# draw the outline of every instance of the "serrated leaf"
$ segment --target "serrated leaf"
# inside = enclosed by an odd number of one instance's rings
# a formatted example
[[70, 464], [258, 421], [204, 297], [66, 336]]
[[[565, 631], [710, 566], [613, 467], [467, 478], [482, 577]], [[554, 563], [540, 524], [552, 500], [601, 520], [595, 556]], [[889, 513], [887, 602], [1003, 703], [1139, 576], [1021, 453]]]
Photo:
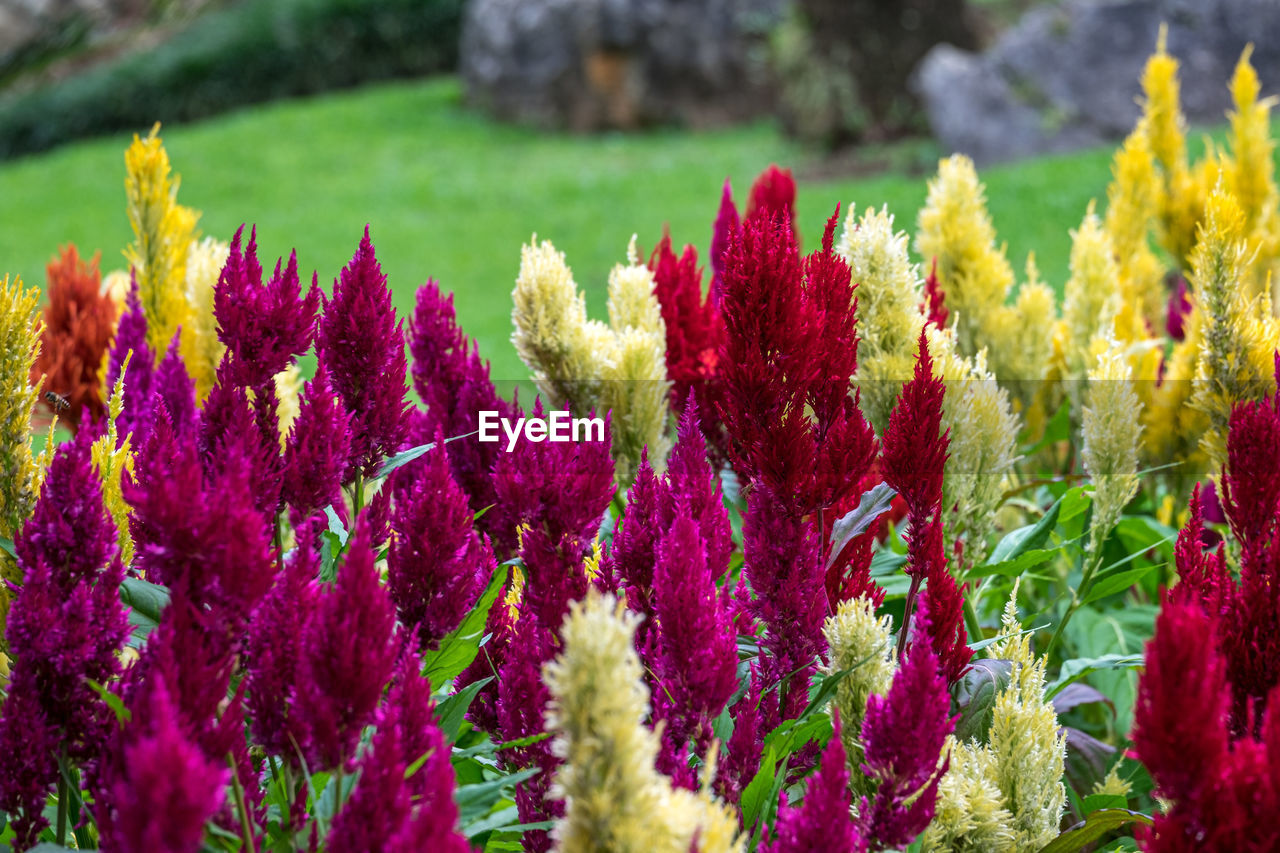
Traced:
[[1135, 823], [1152, 827], [1154, 822], [1150, 816], [1126, 809], [1100, 809], [1088, 814], [1084, 820], [1064, 831], [1050, 843], [1040, 849], [1039, 853], [1076, 853], [1113, 830]]
[[473, 661], [479, 650], [489, 612], [505, 586], [509, 570], [504, 567], [498, 567], [480, 599], [458, 628], [441, 640], [438, 649], [423, 656], [423, 673], [430, 681], [434, 692], [449, 683]]
[[451, 695], [439, 703], [436, 708], [436, 714], [440, 729], [444, 733], [450, 744], [456, 743], [460, 729], [466, 713], [475, 697], [482, 688], [493, 680], [492, 676], [473, 682], [458, 692]]
[[984, 742], [991, 724], [996, 697], [1008, 686], [1012, 673], [1012, 661], [988, 658], [975, 660], [952, 689], [954, 702], [959, 711], [955, 729], [955, 737], [961, 741], [975, 739]]
[[830, 554], [827, 564], [828, 568], [835, 562], [844, 548], [851, 540], [865, 531], [885, 512], [889, 510], [896, 491], [886, 483], [881, 483], [861, 495], [859, 505], [854, 509], [834, 522], [832, 528]]

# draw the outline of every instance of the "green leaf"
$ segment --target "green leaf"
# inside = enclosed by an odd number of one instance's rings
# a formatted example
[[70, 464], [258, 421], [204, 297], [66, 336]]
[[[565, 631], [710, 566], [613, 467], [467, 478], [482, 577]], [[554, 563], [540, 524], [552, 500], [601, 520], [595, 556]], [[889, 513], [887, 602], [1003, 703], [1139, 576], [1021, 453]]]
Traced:
[[540, 772], [540, 768], [532, 767], [493, 779], [478, 783], [460, 786], [455, 789], [454, 800], [460, 811], [460, 820], [464, 825], [479, 816], [488, 814], [494, 805], [504, 796], [504, 792], [513, 788], [518, 783], [528, 779]]
[[1090, 794], [1083, 799], [1084, 815], [1106, 809], [1127, 809], [1128, 803], [1124, 796], [1115, 794]]
[[120, 727], [131, 720], [131, 712], [125, 706], [121, 698], [99, 683], [91, 679], [84, 679], [88, 684], [108, 706], [114, 714]]
[[765, 799], [773, 787], [777, 770], [776, 759], [772, 748], [767, 748], [756, 773], [741, 795], [741, 805], [744, 826], [751, 826], [756, 822], [765, 804]]
[[833, 564], [847, 544], [854, 538], [862, 533], [890, 508], [893, 499], [898, 493], [886, 483], [880, 483], [870, 490], [862, 494], [857, 507], [834, 522], [832, 528], [830, 554], [827, 565], [828, 569]]
[[470, 839], [487, 832], [496, 831], [509, 831], [505, 827], [519, 825], [519, 808], [513, 805], [487, 815], [473, 822], [462, 827], [463, 835]]
[[1047, 562], [1060, 552], [1056, 549], [1033, 549], [1023, 552], [1014, 558], [1000, 562], [991, 562], [974, 568], [967, 572], [966, 577], [971, 578], [979, 578], [994, 575], [1009, 577], [1016, 577], [1021, 575], [1026, 571]]
[[[402, 451], [388, 458], [374, 475], [375, 479], [385, 477], [399, 468], [420, 457], [431, 450], [436, 446], [435, 441]], [[445, 439], [443, 443], [447, 443], [479, 434], [479, 429], [467, 433]]]
[[491, 579], [486, 590], [472, 610], [457, 629], [442, 639], [438, 649], [424, 655], [423, 674], [430, 679], [433, 690], [438, 690], [444, 685], [449, 683], [473, 661], [480, 648], [485, 626], [489, 612], [505, 586], [509, 570], [505, 567], [498, 567]]
[[436, 713], [440, 728], [447, 738], [450, 744], [456, 743], [465, 714], [475, 697], [482, 688], [494, 679], [490, 676], [476, 681], [437, 704]]
[[1155, 570], [1156, 565], [1150, 565], [1134, 567], [1101, 575], [1092, 584], [1089, 592], [1082, 603], [1087, 605], [1114, 594], [1128, 589], [1149, 573]]
[[5, 537], [0, 537], [0, 549], [12, 557], [16, 558], [16, 552], [13, 540]]
[[120, 596], [123, 603], [153, 621], [158, 623], [162, 611], [169, 602], [169, 592], [167, 588], [138, 578], [125, 578], [120, 587]]
[[954, 705], [959, 711], [955, 729], [956, 739], [962, 741], [976, 739], [984, 742], [991, 724], [996, 696], [1009, 685], [1012, 672], [1012, 661], [996, 659], [978, 659], [972, 663], [952, 689]]
[[1034, 525], [1025, 526], [1010, 532], [995, 546], [987, 564], [992, 567], [1017, 559], [1030, 552], [1042, 549], [1058, 520], [1065, 496], [1054, 503]]
[[551, 732], [541, 732], [536, 734], [503, 742], [499, 744], [495, 747], [495, 751], [499, 751], [516, 748], [523, 748], [548, 739], [552, 737]]
[[1142, 654], [1126, 655], [1112, 653], [1093, 658], [1076, 658], [1065, 661], [1060, 670], [1058, 679], [1046, 687], [1045, 694], [1046, 699], [1050, 699], [1067, 686], [1096, 671], [1113, 669], [1134, 668], [1144, 665]]
[[1113, 830], [1134, 823], [1150, 826], [1154, 823], [1150, 816], [1123, 808], [1112, 808], [1095, 811], [1087, 815], [1085, 820], [1067, 829], [1051, 842], [1040, 849], [1039, 853], [1076, 853]]
[[333, 505], [327, 505], [324, 510], [328, 524], [328, 532], [337, 537], [339, 544], [345, 547], [349, 534], [335, 510]]
[[1040, 440], [1036, 443], [1021, 450], [1020, 455], [1027, 457], [1034, 455], [1047, 446], [1070, 439], [1070, 400], [1064, 400], [1057, 410], [1046, 424], [1044, 432]]

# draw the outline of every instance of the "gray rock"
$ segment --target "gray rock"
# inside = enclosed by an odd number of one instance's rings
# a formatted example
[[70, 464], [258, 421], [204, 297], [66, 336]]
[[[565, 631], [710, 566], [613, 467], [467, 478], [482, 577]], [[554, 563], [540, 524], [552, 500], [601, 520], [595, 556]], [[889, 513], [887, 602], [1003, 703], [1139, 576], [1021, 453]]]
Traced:
[[767, 34], [786, 8], [787, 0], [472, 0], [466, 10], [460, 49], [461, 70], [468, 99], [501, 118], [551, 127], [566, 127], [579, 130], [673, 122], [702, 126], [759, 114], [768, 107], [766, 70], [762, 50]]
[[921, 99], [934, 132], [945, 149], [968, 154], [983, 164], [1043, 153], [1064, 151], [1119, 138], [1131, 130], [1139, 114], [1140, 77], [1147, 58], [1154, 49], [1160, 24], [1168, 22], [1168, 50], [1179, 59], [1183, 109], [1191, 123], [1218, 123], [1231, 105], [1228, 83], [1242, 49], [1251, 41], [1256, 45], [1252, 60], [1266, 89], [1280, 84], [1280, 4], [1272, 0], [1071, 0], [1031, 11], [983, 55], [940, 44], [923, 59], [912, 82]]

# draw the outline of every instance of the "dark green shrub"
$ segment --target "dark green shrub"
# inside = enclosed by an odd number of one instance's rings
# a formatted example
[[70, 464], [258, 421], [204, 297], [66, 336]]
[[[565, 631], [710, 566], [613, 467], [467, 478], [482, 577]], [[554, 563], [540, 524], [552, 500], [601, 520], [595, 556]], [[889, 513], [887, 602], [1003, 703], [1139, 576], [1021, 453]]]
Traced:
[[48, 87], [34, 90], [0, 103], [0, 159], [47, 149], [72, 139], [126, 129], [144, 129], [156, 121], [183, 121], [216, 114], [241, 105], [353, 86], [366, 81], [439, 72], [455, 69], [463, 0], [250, 0], [202, 16], [166, 43]]

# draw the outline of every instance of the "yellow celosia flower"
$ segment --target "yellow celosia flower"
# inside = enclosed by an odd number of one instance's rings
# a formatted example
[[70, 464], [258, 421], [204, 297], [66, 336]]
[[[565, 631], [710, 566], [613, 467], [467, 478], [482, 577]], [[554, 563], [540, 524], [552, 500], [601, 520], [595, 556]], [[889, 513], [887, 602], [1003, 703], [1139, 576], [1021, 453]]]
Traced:
[[1250, 300], [1241, 285], [1246, 272], [1246, 245], [1243, 234], [1243, 213], [1231, 195], [1220, 185], [1209, 197], [1197, 244], [1192, 253], [1190, 283], [1204, 322], [1192, 404], [1208, 416], [1209, 426], [1201, 442], [1213, 466], [1220, 467], [1225, 458], [1225, 436], [1232, 407], [1240, 401], [1262, 398], [1274, 389], [1274, 354], [1280, 343], [1280, 325], [1272, 313], [1268, 291]]
[[1001, 621], [1004, 639], [992, 648], [993, 657], [1013, 662], [1009, 685], [996, 696], [987, 745], [972, 741], [953, 745], [951, 764], [940, 785], [935, 820], [923, 836], [925, 851], [1038, 851], [1055, 837], [1067, 795], [1062, 780], [1065, 758], [1065, 735], [1059, 734], [1058, 719], [1051, 703], [1044, 698], [1045, 660], [1032, 655], [1029, 638], [1022, 634], [1016, 611], [1017, 582]]
[[[1163, 196], [1163, 190], [1149, 145], [1144, 122], [1140, 120], [1138, 128], [1128, 136], [1114, 157], [1104, 225], [1116, 257], [1120, 275], [1121, 304], [1152, 325], [1159, 324], [1165, 309], [1164, 269], [1150, 247], [1149, 237]], [[1124, 329], [1117, 329], [1117, 334], [1125, 335]]]
[[1149, 465], [1158, 466], [1178, 463], [1178, 468], [1172, 476], [1184, 484], [1200, 481], [1209, 459], [1200, 445], [1209, 423], [1207, 414], [1190, 405], [1199, 362], [1203, 325], [1203, 312], [1194, 306], [1184, 321], [1184, 340], [1176, 344], [1165, 364], [1165, 372], [1161, 383], [1151, 392], [1149, 405], [1142, 413], [1144, 458]]
[[869, 599], [859, 598], [842, 602], [836, 614], [827, 618], [823, 630], [831, 651], [826, 671], [832, 673], [849, 670], [849, 674], [839, 682], [834, 700], [842, 725], [841, 736], [850, 773], [851, 785], [856, 794], [870, 794], [866, 778], [861, 769], [864, 754], [861, 742], [861, 732], [869, 696], [888, 693], [895, 669], [892, 618], [887, 615], [877, 619], [873, 603]]
[[648, 446], [650, 462], [661, 471], [670, 445], [666, 436], [669, 384], [666, 376], [665, 329], [649, 270], [636, 261], [634, 237], [628, 252], [630, 263], [616, 266], [609, 279], [609, 325], [587, 319], [584, 295], [579, 291], [563, 256], [548, 242], [523, 246], [521, 267], [513, 295], [513, 343], [552, 408], [569, 408], [576, 413], [611, 411], [612, 448], [619, 482], [628, 485], [637, 467], [642, 449]]
[[226, 349], [217, 336], [217, 325], [213, 310], [215, 285], [229, 254], [228, 244], [210, 237], [192, 243], [187, 258], [184, 291], [190, 308], [189, 335], [184, 328], [183, 351], [184, 362], [194, 383], [198, 400], [203, 401], [214, 383], [217, 368]]
[[1167, 52], [1167, 25], [1162, 24], [1158, 36], [1156, 52], [1148, 59], [1141, 78], [1141, 86], [1144, 93], [1143, 108], [1144, 122], [1150, 151], [1166, 176], [1172, 176], [1185, 167], [1186, 159], [1185, 127], [1186, 123], [1180, 107], [1180, 85], [1178, 79], [1178, 61]]
[[[0, 535], [12, 541], [34, 507], [40, 487], [41, 470], [33, 454], [30, 427], [31, 416], [39, 398], [41, 383], [30, 385], [30, 372], [40, 352], [43, 323], [39, 315], [39, 288], [24, 288], [20, 278], [4, 276], [0, 281], [0, 379], [6, 391], [0, 398]], [[5, 579], [17, 583], [21, 581], [16, 561], [6, 553], [0, 555], [0, 652], [7, 648], [4, 638], [10, 595]]]
[[851, 205], [836, 250], [849, 265], [856, 288], [859, 339], [857, 382], [861, 395], [861, 409], [878, 433], [883, 433], [902, 385], [912, 376], [920, 331], [926, 319], [920, 309], [924, 299], [918, 269], [909, 259], [907, 233], [894, 231], [894, 218], [886, 209], [867, 208], [857, 219], [855, 207]]
[[104, 504], [116, 525], [118, 541], [122, 561], [127, 568], [131, 563], [134, 548], [129, 529], [129, 509], [122, 496], [122, 479], [124, 475], [133, 473], [133, 457], [130, 446], [131, 436], [118, 437], [117, 420], [122, 411], [125, 391], [124, 378], [128, 364], [133, 355], [131, 350], [125, 357], [118, 377], [107, 404], [108, 416], [106, 433], [97, 439], [91, 447], [91, 458], [101, 482]]
[[1115, 317], [1121, 303], [1121, 295], [1118, 288], [1119, 276], [1114, 250], [1091, 201], [1079, 228], [1071, 231], [1070, 275], [1064, 289], [1063, 322], [1066, 335], [1064, 350], [1068, 380], [1084, 379], [1091, 363], [1090, 348], [1095, 337], [1111, 335]]
[[1276, 98], [1259, 99], [1260, 85], [1257, 74], [1250, 62], [1252, 44], [1242, 52], [1230, 84], [1235, 109], [1230, 114], [1229, 145], [1232, 157], [1225, 163], [1224, 177], [1227, 187], [1243, 212], [1245, 232], [1251, 232], [1266, 220], [1275, 216], [1278, 196], [1274, 178], [1274, 143], [1270, 136], [1270, 111]]
[[1081, 455], [1084, 466], [1094, 485], [1093, 504], [1089, 551], [1096, 559], [1103, 541], [1117, 522], [1124, 507], [1137, 492], [1140, 484], [1137, 474], [1141, 426], [1136, 422], [1141, 414], [1141, 405], [1132, 385], [1132, 370], [1123, 347], [1113, 339], [1106, 350], [1098, 356], [1095, 367], [1089, 371], [1082, 425], [1083, 446]]
[[297, 364], [292, 363], [273, 378], [277, 400], [277, 409], [279, 440], [282, 451], [285, 446], [289, 432], [300, 411], [300, 395], [303, 389], [304, 379]]
[[1132, 786], [1128, 781], [1120, 778], [1118, 772], [1119, 762], [1113, 765], [1105, 778], [1095, 783], [1091, 793], [1123, 797], [1127, 799], [1132, 794]]
[[546, 728], [556, 735], [551, 749], [563, 760], [552, 785], [552, 796], [565, 799], [565, 814], [552, 831], [559, 851], [566, 853], [607, 850], [616, 853], [687, 853], [690, 849], [711, 853], [744, 849], [734, 811], [708, 794], [674, 788], [669, 779], [654, 769], [660, 740], [644, 723], [649, 713], [648, 693], [634, 645], [634, 632], [638, 617], [624, 610], [613, 598], [592, 588], [586, 600], [572, 604], [562, 630], [563, 652], [544, 667], [544, 679], [553, 698], [546, 713]]
[[196, 212], [177, 203], [178, 179], [170, 176], [170, 162], [159, 135], [158, 123], [145, 140], [137, 136], [125, 154], [127, 209], [136, 240], [124, 252], [137, 277], [140, 299], [148, 322], [147, 339], [157, 362], [162, 358], [175, 332], [182, 326], [184, 338], [191, 334], [189, 321], [191, 312], [186, 293], [186, 267], [188, 254], [195, 234]]

